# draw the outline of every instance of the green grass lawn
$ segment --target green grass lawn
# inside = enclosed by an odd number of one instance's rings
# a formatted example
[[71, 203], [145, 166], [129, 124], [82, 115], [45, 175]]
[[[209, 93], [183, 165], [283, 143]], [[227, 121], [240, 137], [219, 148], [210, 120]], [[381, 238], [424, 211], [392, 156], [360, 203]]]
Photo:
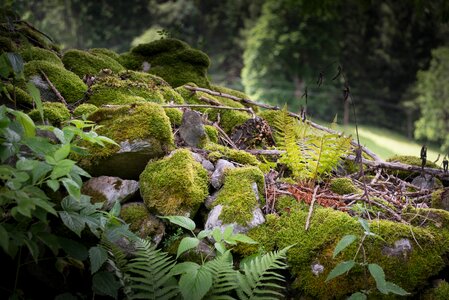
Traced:
[[[384, 159], [386, 159], [394, 155], [408, 155], [419, 156], [422, 145], [413, 140], [409, 139], [404, 136], [392, 131], [375, 127], [361, 125], [363, 126], [359, 126], [360, 143], [368, 148]], [[435, 161], [439, 153], [441, 153], [437, 147], [428, 145], [427, 158], [431, 161]], [[350, 125], [345, 127], [341, 126], [337, 127], [338, 130], [343, 132], [347, 135], [351, 135], [356, 140], [355, 126]], [[442, 155], [437, 163], [441, 165]]]

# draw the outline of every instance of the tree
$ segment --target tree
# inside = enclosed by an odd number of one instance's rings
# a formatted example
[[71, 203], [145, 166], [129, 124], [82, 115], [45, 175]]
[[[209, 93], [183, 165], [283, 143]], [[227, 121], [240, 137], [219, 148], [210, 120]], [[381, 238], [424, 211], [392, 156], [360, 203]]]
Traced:
[[440, 47], [432, 51], [432, 58], [429, 69], [425, 71], [419, 71], [417, 75], [417, 81], [415, 89], [417, 95], [416, 100], [421, 112], [421, 116], [416, 123], [415, 138], [423, 138], [429, 141], [437, 142], [442, 144], [441, 151], [449, 152], [449, 87], [447, 83], [449, 76], [449, 47]]

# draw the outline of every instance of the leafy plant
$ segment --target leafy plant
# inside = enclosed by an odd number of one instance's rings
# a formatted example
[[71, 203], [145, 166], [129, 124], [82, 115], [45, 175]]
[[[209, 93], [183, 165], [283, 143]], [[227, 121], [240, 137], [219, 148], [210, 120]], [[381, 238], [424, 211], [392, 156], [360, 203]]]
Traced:
[[[374, 263], [367, 263], [364, 256], [364, 261], [358, 263], [356, 260], [366, 238], [370, 237], [382, 239], [378, 234], [371, 232], [369, 224], [365, 219], [359, 218], [359, 222], [364, 230], [363, 236], [360, 237], [360, 241], [356, 252], [353, 259], [341, 262], [331, 270], [326, 279], [326, 282], [331, 280], [350, 271], [354, 266], [359, 265], [363, 267], [367, 267], [370, 274], [375, 279], [377, 290], [383, 294], [387, 294], [391, 293], [402, 296], [410, 294], [394, 283], [386, 281], [384, 272], [382, 267]], [[337, 244], [333, 252], [333, 258], [334, 258], [359, 238], [354, 235], [345, 235]], [[352, 300], [359, 299], [367, 299], [366, 295], [367, 291], [361, 291], [353, 294], [348, 298]]]

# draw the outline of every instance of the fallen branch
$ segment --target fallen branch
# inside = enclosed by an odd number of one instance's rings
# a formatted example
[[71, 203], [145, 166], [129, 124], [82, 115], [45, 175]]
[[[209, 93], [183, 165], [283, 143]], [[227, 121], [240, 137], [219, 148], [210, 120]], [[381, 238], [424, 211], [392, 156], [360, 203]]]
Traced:
[[252, 110], [249, 108], [238, 108], [226, 106], [207, 105], [197, 104], [171, 104], [167, 105], [161, 105], [162, 107], [169, 108], [203, 108], [222, 109], [229, 110], [246, 111], [250, 113], [252, 113]]
[[307, 231], [309, 229], [311, 216], [312, 216], [314, 204], [316, 200], [316, 196], [319, 185], [316, 185], [316, 187], [314, 189], [311, 203], [310, 204], [308, 215], [306, 221], [305, 227], [305, 231]]
[[55, 94], [58, 99], [72, 112], [72, 110], [70, 106], [68, 104], [64, 98], [52, 83], [48, 77], [45, 73], [44, 71], [40, 70], [40, 72], [50, 87], [51, 89]]

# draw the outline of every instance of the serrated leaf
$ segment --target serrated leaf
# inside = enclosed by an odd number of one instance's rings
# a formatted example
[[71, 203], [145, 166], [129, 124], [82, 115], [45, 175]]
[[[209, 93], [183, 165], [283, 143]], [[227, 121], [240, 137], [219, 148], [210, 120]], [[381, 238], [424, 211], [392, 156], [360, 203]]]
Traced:
[[8, 233], [4, 227], [0, 224], [0, 245], [3, 249], [5, 253], [9, 253], [9, 237]]
[[25, 137], [34, 137], [36, 134], [36, 128], [34, 123], [30, 117], [26, 114], [20, 111], [12, 111], [11, 113], [15, 116], [17, 121], [21, 124], [24, 130]]
[[370, 232], [370, 227], [368, 222], [366, 222], [368, 221], [362, 218], [359, 218], [358, 220], [359, 222], [362, 226], [366, 233], [369, 234]]
[[60, 181], [62, 181], [64, 186], [70, 195], [76, 199], [79, 200], [81, 196], [81, 192], [80, 188], [76, 182], [71, 179], [67, 178], [64, 178]]
[[195, 272], [187, 273], [182, 275], [179, 281], [179, 287], [184, 298], [184, 299], [195, 300], [199, 300], [203, 298], [208, 292], [212, 285], [212, 275], [208, 269], [202, 267]]
[[230, 238], [233, 232], [234, 227], [231, 223], [231, 225], [226, 226], [225, 230], [223, 232], [223, 239], [226, 240]]
[[57, 213], [54, 209], [51, 202], [38, 198], [33, 198], [33, 201], [35, 205], [40, 207], [49, 213], [54, 214], [52, 215], [57, 215]]
[[346, 299], [349, 300], [366, 300], [367, 298], [368, 297], [364, 294], [360, 292], [355, 292], [357, 293], [353, 293], [349, 298]]
[[69, 255], [75, 259], [82, 261], [88, 258], [88, 251], [86, 247], [82, 244], [74, 240], [62, 237], [58, 237], [58, 241], [62, 249]]
[[61, 219], [66, 226], [80, 237], [82, 231], [85, 227], [85, 222], [82, 218], [82, 217], [77, 214], [72, 212], [60, 211], [59, 210], [59, 215]]
[[89, 256], [91, 267], [91, 274], [92, 274], [96, 273], [107, 260], [108, 258], [108, 254], [106, 250], [104, 248], [96, 246], [97, 247], [91, 247], [89, 250]]
[[357, 237], [354, 235], [345, 235], [338, 243], [335, 248], [333, 252], [333, 258], [335, 258], [339, 253], [350, 245], [355, 241]]
[[121, 206], [120, 201], [116, 200], [113, 206], [110, 211], [110, 212], [113, 216], [118, 217], [120, 213], [121, 209]]
[[386, 282], [386, 287], [387, 291], [401, 296], [405, 296], [411, 294], [409, 293], [394, 283], [392, 282]]
[[219, 227], [215, 227], [213, 231], [212, 230], [212, 235], [213, 237], [216, 242], [220, 242], [221, 241], [223, 236], [220, 228]]
[[186, 237], [182, 239], [178, 247], [177, 254], [177, 258], [183, 253], [189, 250], [197, 247], [200, 241], [198, 238]]
[[201, 240], [202, 239], [211, 235], [212, 231], [208, 230], [203, 230], [199, 232], [197, 236], [197, 238]]
[[35, 160], [23, 159], [24, 158], [20, 159], [16, 162], [16, 167], [18, 170], [25, 171], [29, 171], [35, 168], [39, 163], [39, 162]]
[[355, 264], [355, 262], [354, 260], [350, 260], [348, 261], [344, 261], [340, 263], [333, 269], [331, 271], [327, 277], [325, 281], [326, 282], [331, 280], [338, 276], [339, 276], [347, 272], [353, 268]]
[[69, 144], [64, 144], [57, 150], [56, 150], [53, 156], [57, 162], [58, 162], [66, 158], [70, 153], [71, 145]]
[[44, 119], [43, 106], [42, 101], [40, 96], [40, 92], [34, 84], [32, 81], [28, 82], [26, 86], [28, 91], [32, 98], [40, 115], [42, 123], [44, 123]]
[[118, 291], [121, 286], [121, 285], [118, 281], [113, 275], [112, 273], [108, 272], [99, 272], [94, 275], [92, 279], [92, 285], [93, 291], [102, 295], [105, 295], [113, 297], [115, 299], [117, 299], [118, 293]]
[[217, 250], [219, 252], [222, 254], [226, 252], [226, 247], [224, 243], [222, 242], [216, 242], [215, 241], [214, 246]]
[[181, 216], [160, 216], [160, 218], [166, 219], [170, 221], [172, 223], [180, 226], [184, 228], [192, 231], [195, 229], [196, 225], [193, 220], [192, 220], [189, 218]]
[[377, 289], [382, 293], [384, 294], [388, 294], [387, 286], [385, 278], [385, 274], [383, 270], [383, 268], [376, 264], [369, 264], [368, 267], [370, 273], [375, 280]]
[[197, 271], [201, 266], [196, 263], [192, 262], [183, 262], [177, 264], [171, 269], [170, 274], [170, 275], [174, 276], [186, 273], [192, 273]]
[[46, 183], [48, 187], [49, 187], [55, 192], [59, 189], [60, 185], [60, 182], [57, 180], [47, 180]]
[[70, 173], [72, 169], [75, 164], [75, 162], [71, 160], [67, 159], [64, 159], [60, 161], [57, 161], [55, 166], [53, 170], [50, 175], [51, 179], [57, 179], [61, 177], [65, 176]]

